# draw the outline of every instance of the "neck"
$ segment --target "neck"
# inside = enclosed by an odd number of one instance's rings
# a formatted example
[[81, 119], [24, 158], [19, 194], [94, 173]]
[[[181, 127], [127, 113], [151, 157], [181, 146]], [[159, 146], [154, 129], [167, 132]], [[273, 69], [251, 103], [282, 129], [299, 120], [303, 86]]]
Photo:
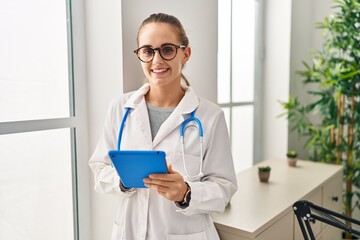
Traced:
[[181, 87], [179, 84], [177, 87], [173, 88], [164, 87], [150, 86], [150, 90], [149, 91], [145, 96], [146, 101], [152, 105], [159, 107], [168, 108], [172, 108], [176, 107], [183, 97], [185, 93], [185, 92]]

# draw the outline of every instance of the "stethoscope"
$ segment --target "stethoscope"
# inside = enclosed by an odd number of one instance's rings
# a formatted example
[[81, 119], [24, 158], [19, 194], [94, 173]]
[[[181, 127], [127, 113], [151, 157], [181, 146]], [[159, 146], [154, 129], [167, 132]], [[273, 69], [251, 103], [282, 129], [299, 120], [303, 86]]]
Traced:
[[[198, 118], [195, 117], [195, 111], [197, 110], [194, 110], [189, 118], [185, 119], [181, 125], [180, 130], [180, 138], [183, 164], [185, 173], [185, 180], [191, 181], [195, 181], [200, 179], [204, 175], [202, 171], [203, 155], [203, 130], [201, 122]], [[194, 127], [198, 128], [199, 132], [200, 157], [199, 162], [199, 173], [193, 176], [189, 175], [186, 167], [184, 143], [184, 136], [185, 130], [189, 127]], [[125, 108], [125, 112], [121, 122], [120, 130], [119, 131], [117, 147], [118, 151], [120, 151], [120, 148], [123, 130], [128, 116], [131, 109], [132, 108]], [[187, 125], [191, 122], [196, 122], [198, 126], [192, 125]]]

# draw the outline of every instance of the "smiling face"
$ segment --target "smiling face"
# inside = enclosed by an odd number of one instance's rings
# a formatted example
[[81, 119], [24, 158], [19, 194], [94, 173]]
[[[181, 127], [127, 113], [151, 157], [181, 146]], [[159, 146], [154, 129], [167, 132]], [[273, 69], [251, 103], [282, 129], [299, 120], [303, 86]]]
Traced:
[[[142, 67], [143, 71], [151, 86], [166, 87], [180, 87], [181, 71], [183, 66], [189, 58], [191, 52], [189, 46], [185, 49], [178, 49], [177, 54], [175, 58], [171, 60], [163, 60], [158, 51], [155, 51], [154, 57], [152, 61], [148, 63], [141, 62]], [[146, 46], [153, 48], [158, 48], [167, 43], [178, 45], [183, 45], [178, 41], [178, 36], [176, 30], [172, 25], [165, 23], [156, 22], [152, 22], [147, 24], [142, 27], [139, 33], [138, 38], [138, 43], [139, 47]]]

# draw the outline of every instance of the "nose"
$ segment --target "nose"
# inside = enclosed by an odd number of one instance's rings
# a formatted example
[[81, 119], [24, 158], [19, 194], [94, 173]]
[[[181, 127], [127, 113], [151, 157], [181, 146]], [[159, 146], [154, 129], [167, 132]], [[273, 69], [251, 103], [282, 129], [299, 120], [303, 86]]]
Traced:
[[154, 52], [154, 54], [152, 62], [161, 62], [162, 64], [163, 60], [163, 59], [160, 54], [160, 49], [155, 49]]

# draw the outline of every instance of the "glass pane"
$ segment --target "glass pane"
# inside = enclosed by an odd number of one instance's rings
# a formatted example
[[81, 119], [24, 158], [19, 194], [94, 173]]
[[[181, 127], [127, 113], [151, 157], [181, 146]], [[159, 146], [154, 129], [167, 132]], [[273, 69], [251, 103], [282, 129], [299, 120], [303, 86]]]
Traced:
[[218, 103], [229, 103], [230, 101], [230, 66], [231, 62], [230, 61], [231, 43], [230, 39], [231, 33], [231, 0], [222, 0], [218, 5], [218, 72], [218, 79], [217, 81], [218, 85], [217, 87]]
[[235, 168], [236, 172], [249, 168], [253, 165], [253, 134], [254, 110], [253, 106], [241, 106], [239, 107], [234, 107], [232, 114], [232, 148]]
[[67, 43], [67, 30], [66, 1], [60, 0], [51, 1], [37, 0], [13, 0], [2, 2], [0, 10], [0, 29], [1, 33], [0, 56], [0, 122], [48, 118], [69, 117], [69, 111], [68, 48]]
[[254, 62], [255, 40], [255, 0], [250, 0], [248, 1], [232, 1], [232, 67], [232, 102], [242, 102], [253, 101], [254, 97]]
[[70, 129], [55, 130], [4, 135], [0, 135], [0, 217], [0, 239], [25, 240], [55, 240], [74, 239], [72, 179], [71, 148]]

